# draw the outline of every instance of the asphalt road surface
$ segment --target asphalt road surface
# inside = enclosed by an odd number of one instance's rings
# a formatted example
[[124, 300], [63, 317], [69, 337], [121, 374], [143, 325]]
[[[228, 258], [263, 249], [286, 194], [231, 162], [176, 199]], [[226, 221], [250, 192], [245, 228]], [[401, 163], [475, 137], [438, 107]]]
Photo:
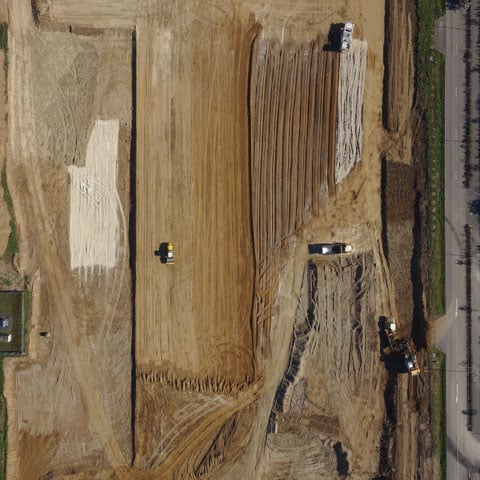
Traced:
[[[469, 207], [471, 201], [478, 197], [478, 172], [472, 177], [470, 188], [464, 186], [465, 147], [464, 136], [466, 117], [466, 69], [464, 57], [466, 49], [466, 15], [464, 10], [447, 11], [446, 16], [437, 22], [437, 47], [446, 54], [445, 114], [445, 223], [446, 316], [436, 332], [437, 346], [446, 353], [447, 407], [447, 428], [448, 442], [447, 475], [448, 480], [480, 479], [480, 345], [479, 305], [480, 277], [477, 245], [480, 245], [478, 218], [471, 213]], [[466, 283], [467, 269], [465, 263], [466, 242], [465, 225], [471, 225], [472, 243], [471, 285], [472, 289], [472, 385], [473, 427], [471, 432], [467, 427], [467, 381], [466, 362], [467, 358]], [[475, 103], [479, 96], [480, 78], [478, 72], [473, 71], [470, 76], [471, 108], [471, 120], [478, 119], [479, 115]], [[478, 65], [478, 26], [472, 26], [471, 35], [473, 59], [472, 66]], [[472, 163], [477, 163], [479, 157], [476, 142], [472, 141]], [[472, 122], [472, 139], [478, 139], [478, 122]], [[472, 4], [472, 16], [476, 15], [480, 0], [474, 0]]]

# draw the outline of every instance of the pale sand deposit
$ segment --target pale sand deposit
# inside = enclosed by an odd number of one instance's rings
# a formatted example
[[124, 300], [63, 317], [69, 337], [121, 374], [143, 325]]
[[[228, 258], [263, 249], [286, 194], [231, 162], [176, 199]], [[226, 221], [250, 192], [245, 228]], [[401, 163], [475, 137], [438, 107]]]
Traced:
[[367, 41], [354, 40], [350, 49], [341, 54], [339, 76], [338, 99], [337, 134], [335, 173], [335, 184], [340, 183], [348, 174], [356, 163], [360, 161], [362, 152], [362, 138], [363, 134], [362, 121], [363, 103], [367, 57]]
[[71, 176], [70, 215], [70, 240], [71, 269], [101, 267], [115, 267], [117, 259], [117, 245], [119, 238], [119, 225], [117, 211], [118, 198], [117, 185], [117, 167], [119, 122], [115, 120], [97, 120], [91, 134], [87, 149], [85, 167], [69, 166], [69, 172]]

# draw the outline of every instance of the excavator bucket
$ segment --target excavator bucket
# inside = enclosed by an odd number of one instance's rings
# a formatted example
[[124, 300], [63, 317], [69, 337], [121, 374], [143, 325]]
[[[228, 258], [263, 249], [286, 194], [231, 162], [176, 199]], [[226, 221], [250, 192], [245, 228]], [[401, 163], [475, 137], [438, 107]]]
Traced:
[[414, 367], [414, 368], [410, 370], [410, 375], [413, 377], [418, 376], [420, 373], [420, 368], [418, 366]]

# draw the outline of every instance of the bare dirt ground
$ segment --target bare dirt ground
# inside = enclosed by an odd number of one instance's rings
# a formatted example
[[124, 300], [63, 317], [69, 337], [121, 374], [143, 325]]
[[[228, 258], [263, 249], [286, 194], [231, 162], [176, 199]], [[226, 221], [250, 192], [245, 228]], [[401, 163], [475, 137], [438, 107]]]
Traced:
[[[398, 277], [391, 274], [383, 253], [381, 189], [382, 160], [387, 154], [408, 164], [408, 151], [395, 135], [409, 136], [407, 109], [396, 119], [390, 114], [390, 134], [382, 128], [384, 5], [383, 0], [198, 2], [39, 0], [9, 1], [9, 146], [7, 172], [17, 215], [20, 238], [19, 268], [33, 293], [28, 357], [5, 362], [9, 425], [8, 478], [116, 478], [127, 479], [198, 478], [227, 479], [348, 478], [371, 480], [381, 472], [382, 460], [396, 467], [396, 478], [413, 478], [408, 461], [420, 453], [410, 440], [419, 421], [401, 395], [413, 399], [418, 385], [401, 378], [398, 390], [400, 428], [387, 430], [386, 371], [379, 354], [378, 317], [408, 311], [395, 296]], [[119, 226], [115, 266], [94, 256], [97, 265], [86, 279], [71, 263], [69, 171], [87, 166], [88, 142], [96, 121], [119, 122], [116, 220]], [[330, 24], [354, 19], [356, 44], [348, 54], [356, 74], [340, 77], [341, 53], [323, 50]], [[337, 109], [353, 117], [348, 143], [355, 165], [339, 184], [335, 181], [339, 137]], [[308, 242], [345, 241], [355, 244], [356, 254], [331, 260], [308, 258]], [[406, 49], [403, 60], [411, 60], [411, 42], [398, 43], [398, 37], [410, 29], [405, 9], [396, 8], [393, 46]], [[410, 79], [399, 67], [389, 90], [389, 108], [394, 109], [395, 87], [411, 100]], [[164, 266], [153, 253], [160, 242], [173, 241], [176, 264]]]
[[[5, 361], [9, 426], [7, 478], [35, 478], [82, 474], [103, 477], [102, 472], [130, 463], [132, 454], [131, 433], [131, 363], [130, 280], [126, 240], [127, 226], [123, 224], [118, 247], [120, 260], [116, 268], [93, 276], [85, 286], [76, 271], [71, 271], [68, 234], [69, 193], [67, 165], [84, 162], [71, 139], [75, 134], [74, 124], [77, 118], [87, 118], [90, 124], [96, 118], [116, 118], [123, 129], [118, 144], [121, 175], [118, 181], [119, 197], [128, 211], [129, 197], [128, 161], [130, 113], [130, 36], [124, 32], [111, 32], [95, 39], [67, 34], [40, 32], [33, 27], [30, 2], [11, 2], [9, 6], [9, 151], [7, 171], [18, 223], [21, 250], [19, 268], [33, 290], [30, 335], [30, 355], [24, 359]], [[50, 337], [39, 337], [40, 330], [50, 332]]]

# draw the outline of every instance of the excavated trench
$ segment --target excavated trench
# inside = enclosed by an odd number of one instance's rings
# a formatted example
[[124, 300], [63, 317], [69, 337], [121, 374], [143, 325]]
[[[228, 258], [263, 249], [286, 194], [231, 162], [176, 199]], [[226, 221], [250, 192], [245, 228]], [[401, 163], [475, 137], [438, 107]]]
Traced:
[[337, 459], [337, 471], [339, 476], [343, 478], [347, 476], [349, 472], [349, 464], [347, 451], [343, 450], [343, 444], [339, 441], [333, 445], [333, 449], [336, 455]]
[[298, 374], [301, 362], [310, 333], [315, 322], [315, 306], [317, 302], [318, 294], [318, 272], [317, 267], [313, 262], [309, 262], [306, 268], [306, 273], [303, 282], [308, 281], [308, 305], [305, 317], [297, 319], [294, 326], [294, 331], [291, 340], [290, 347], [289, 362], [281, 381], [277, 389], [268, 424], [267, 433], [276, 433], [276, 416], [284, 411], [284, 403], [285, 395], [289, 386], [293, 384]]
[[[300, 298], [300, 304], [297, 310], [297, 318], [295, 323], [290, 345], [290, 351], [288, 365], [277, 389], [268, 424], [267, 433], [276, 433], [277, 429], [277, 419], [278, 415], [284, 413], [285, 396], [289, 388], [294, 384], [299, 373], [302, 361], [310, 335], [316, 325], [315, 308], [318, 303], [318, 267], [314, 262], [309, 262], [305, 270], [303, 288], [307, 288], [306, 310], [303, 309], [302, 300]], [[340, 441], [336, 441], [331, 447], [336, 457], [336, 466], [339, 478], [346, 478], [349, 473], [350, 465], [347, 452]], [[361, 284], [360, 279], [363, 274], [363, 270], [362, 266], [358, 266], [355, 272], [355, 278], [357, 286], [357, 291]], [[356, 314], [352, 323], [358, 323]]]
[[389, 372], [388, 378], [384, 393], [384, 402], [386, 415], [382, 427], [380, 443], [380, 451], [378, 472], [381, 476], [374, 480], [387, 479], [392, 478], [394, 467], [394, 457], [396, 437], [397, 412], [396, 407], [397, 383], [397, 374], [394, 372]]

